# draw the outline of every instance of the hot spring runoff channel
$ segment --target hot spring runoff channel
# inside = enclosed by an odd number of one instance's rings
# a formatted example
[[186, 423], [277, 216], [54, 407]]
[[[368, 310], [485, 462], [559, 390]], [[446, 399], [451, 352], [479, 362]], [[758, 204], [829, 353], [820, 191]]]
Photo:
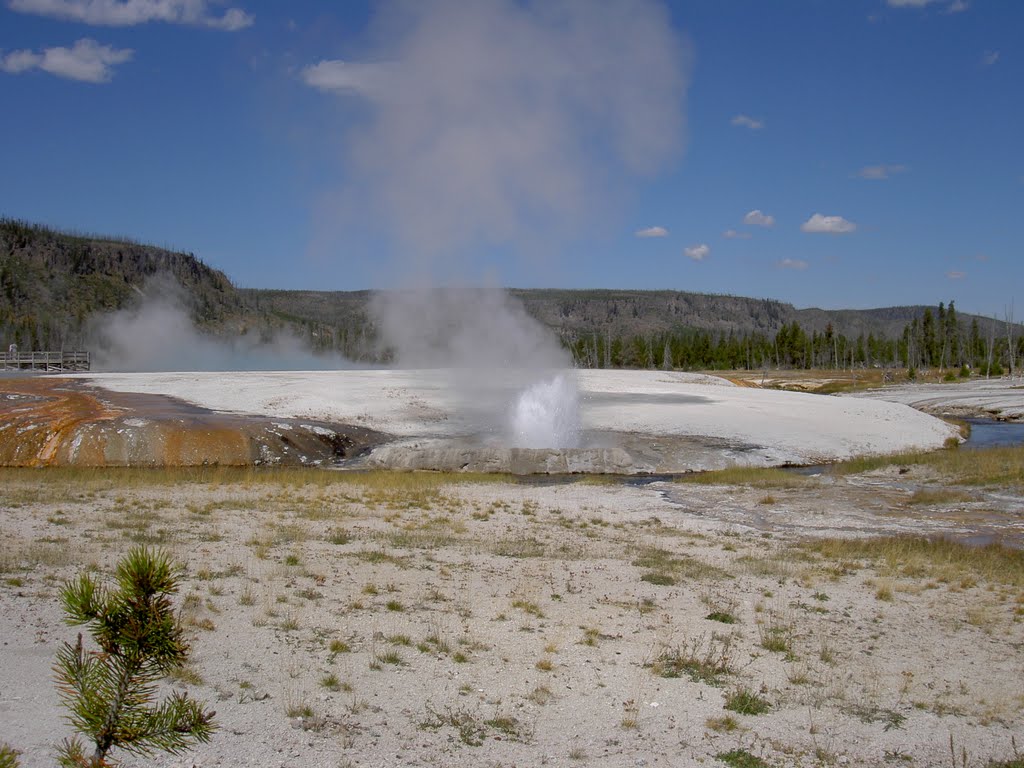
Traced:
[[1024, 422], [1004, 422], [988, 419], [974, 418], [965, 420], [971, 425], [971, 433], [963, 447], [977, 449], [997, 447], [1004, 447], [1024, 445]]

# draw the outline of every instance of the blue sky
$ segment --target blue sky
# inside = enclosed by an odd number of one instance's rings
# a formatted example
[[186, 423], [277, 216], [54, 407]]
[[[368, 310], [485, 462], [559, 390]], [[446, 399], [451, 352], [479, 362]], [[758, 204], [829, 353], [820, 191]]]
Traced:
[[678, 289], [772, 298], [802, 306], [863, 307], [955, 301], [960, 310], [1001, 315], [1014, 299], [1024, 304], [1024, 254], [1018, 244], [1024, 208], [1024, 4], [1013, 0], [638, 0], [522, 2], [362, 2], [241, 0], [0, 0], [0, 214], [75, 230], [120, 235], [192, 252], [245, 287], [348, 290], [399, 285], [412, 273], [442, 280], [488, 278], [510, 286]]

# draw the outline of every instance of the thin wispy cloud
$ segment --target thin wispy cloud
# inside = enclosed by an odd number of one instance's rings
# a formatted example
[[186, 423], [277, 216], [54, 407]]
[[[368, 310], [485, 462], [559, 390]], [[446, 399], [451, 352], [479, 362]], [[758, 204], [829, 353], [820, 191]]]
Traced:
[[706, 244], [703, 243], [684, 248], [684, 255], [694, 261], [702, 261], [710, 254], [711, 248]]
[[643, 228], [638, 230], [634, 233], [637, 238], [662, 238], [668, 236], [668, 231], [666, 228], [659, 226], [653, 226], [651, 227]]
[[[945, 2], [945, 0], [887, 0], [887, 4], [891, 7], [896, 8], [924, 8], [930, 5]], [[943, 12], [949, 14], [959, 13], [967, 10], [969, 6], [966, 0], [952, 0], [946, 7]]]
[[777, 267], [781, 269], [800, 270], [805, 270], [808, 266], [808, 262], [800, 259], [784, 258], [776, 263]]
[[228, 8], [220, 15], [211, 14], [207, 0], [8, 0], [8, 8], [13, 11], [99, 26], [132, 26], [153, 22], [160, 22], [201, 26], [230, 31], [235, 31], [251, 26], [254, 22], [254, 17], [240, 8]]
[[987, 67], [992, 66], [998, 62], [1000, 57], [1000, 52], [996, 49], [991, 51], [985, 51], [982, 57], [982, 66]]
[[870, 180], [882, 180], [887, 179], [894, 175], [906, 172], [908, 169], [906, 165], [900, 164], [880, 164], [874, 165], [864, 166], [855, 174], [858, 178]]
[[731, 119], [730, 124], [734, 126], [747, 128], [751, 130], [761, 130], [764, 126], [764, 121], [761, 119], [756, 119], [744, 114], [738, 114]]
[[[389, 86], [389, 70], [393, 70], [385, 64], [353, 62], [338, 60], [323, 60], [318, 63], [304, 68], [301, 73], [301, 78], [305, 84], [325, 92], [361, 94], [372, 97], [377, 96], [383, 98]], [[396, 69], [391, 76], [398, 74]]]
[[851, 233], [855, 231], [857, 227], [855, 223], [847, 220], [841, 216], [827, 216], [819, 213], [815, 213], [805, 222], [801, 226], [801, 230], [806, 233], [845, 234]]
[[734, 229], [729, 229], [724, 231], [722, 236], [727, 239], [749, 239], [753, 236], [750, 233], [738, 231]]
[[84, 37], [73, 44], [72, 48], [60, 47], [45, 48], [40, 51], [22, 50], [11, 52], [0, 58], [0, 70], [12, 74], [18, 74], [38, 69], [58, 77], [92, 83], [103, 83], [111, 81], [114, 66], [130, 61], [135, 52], [130, 49], [116, 49]]
[[954, 270], [946, 272], [946, 277], [951, 280], [961, 280], [966, 278], [966, 272], [962, 271]]
[[755, 226], [767, 228], [773, 227], [775, 223], [774, 217], [764, 213], [760, 209], [756, 209], [749, 212], [744, 216], [743, 223], [749, 226]]

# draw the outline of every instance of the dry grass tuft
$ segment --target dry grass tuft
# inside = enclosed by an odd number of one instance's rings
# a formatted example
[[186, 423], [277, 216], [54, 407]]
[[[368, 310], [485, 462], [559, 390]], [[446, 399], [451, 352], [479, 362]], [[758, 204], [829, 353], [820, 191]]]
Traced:
[[944, 539], [903, 536], [892, 536], [862, 539], [829, 538], [810, 541], [796, 545], [799, 549], [816, 553], [829, 560], [841, 562], [856, 559], [873, 561], [884, 574], [920, 578], [929, 578], [948, 583], [967, 584], [982, 581], [1024, 587], [1024, 552], [997, 544], [980, 547], [972, 546]]
[[969, 502], [973, 500], [972, 495], [956, 489], [938, 488], [923, 488], [915, 491], [908, 500], [908, 503], [912, 505], [939, 505]]
[[891, 466], [916, 465], [931, 467], [955, 482], [970, 485], [1006, 485], [1019, 488], [1024, 487], [1024, 446], [990, 448], [982, 450], [944, 450], [926, 453], [914, 452], [884, 456], [861, 457], [834, 465], [830, 469], [831, 473], [839, 475], [858, 474]]

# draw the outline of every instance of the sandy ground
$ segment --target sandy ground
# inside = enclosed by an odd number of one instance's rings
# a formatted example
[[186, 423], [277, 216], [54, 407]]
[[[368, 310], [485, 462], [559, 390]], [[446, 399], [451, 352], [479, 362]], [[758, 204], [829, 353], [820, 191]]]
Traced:
[[[125, 761], [127, 766], [721, 766], [716, 757], [741, 750], [774, 766], [949, 765], [951, 743], [969, 767], [1012, 758], [1011, 739], [1024, 746], [1024, 588], [1018, 574], [989, 577], [926, 567], [889, 570], [852, 557], [828, 558], [795, 544], [809, 533], [837, 528], [856, 533], [927, 529], [953, 508], [907, 508], [910, 479], [893, 468], [844, 480], [809, 479], [810, 485], [767, 490], [661, 483], [639, 486], [584, 482], [567, 485], [528, 485], [497, 482], [448, 485], [410, 475], [292, 484], [272, 480], [147, 484], [129, 475], [39, 475], [25, 470], [5, 476], [0, 524], [0, 738], [22, 749], [24, 766], [51, 766], [50, 744], [68, 733], [49, 677], [55, 648], [76, 632], [63, 624], [56, 604], [59, 585], [86, 565], [108, 574], [119, 556], [138, 541], [166, 546], [188, 567], [180, 602], [194, 647], [193, 676], [175, 683], [214, 706], [221, 727], [211, 743], [183, 756]], [[723, 707], [737, 691], [755, 695], [771, 707], [763, 715], [739, 714]]]
[[[1024, 748], [1024, 589], [1018, 567], [998, 572], [823, 555], [806, 542], [824, 535], [939, 534], [977, 541], [1024, 542], [1024, 504], [1016, 490], [944, 487], [935, 477], [894, 467], [845, 478], [823, 475], [768, 488], [652, 483], [512, 484], [504, 481], [445, 484], [435, 477], [306, 475], [298, 482], [267, 476], [158, 483], [137, 474], [9, 471], [0, 496], [0, 739], [21, 749], [25, 767], [52, 765], [51, 744], [68, 733], [51, 679], [53, 652], [76, 632], [63, 624], [57, 603], [59, 586], [86, 566], [106, 575], [131, 545], [146, 543], [167, 547], [187, 568], [180, 602], [194, 648], [193, 668], [173, 684], [211, 703], [221, 727], [211, 743], [182, 756], [124, 761], [126, 766], [663, 766], [724, 765], [723, 758], [764, 760], [737, 765], [828, 766], [950, 765], [978, 766], [1013, 757], [1013, 742]], [[695, 435], [758, 443], [805, 460], [942, 444], [952, 428], [899, 403], [745, 389], [711, 378], [657, 372], [582, 372], [584, 428], [642, 435]], [[474, 430], [441, 373], [373, 371], [330, 374], [203, 374], [89, 375], [104, 388], [175, 395], [216, 409], [357, 423], [398, 435], [449, 438]], [[762, 699], [769, 709], [758, 716], [724, 708], [737, 692]]]
[[[589, 435], [625, 434], [710, 437], [744, 449], [733, 461], [752, 465], [811, 464], [859, 455], [941, 447], [946, 439], [957, 434], [954, 428], [904, 405], [875, 400], [826, 397], [802, 393], [738, 387], [716, 377], [694, 374], [647, 371], [588, 370], [578, 372], [584, 447]], [[308, 418], [354, 424], [405, 438], [457, 438], [472, 435], [485, 428], [471, 402], [463, 402], [449, 371], [365, 370], [332, 372], [95, 374], [81, 377], [106, 389], [171, 395], [219, 411]], [[684, 466], [666, 467], [663, 471], [716, 468], [697, 459]], [[512, 391], [503, 407], [509, 409], [518, 393]], [[503, 422], [499, 415], [490, 425]]]

